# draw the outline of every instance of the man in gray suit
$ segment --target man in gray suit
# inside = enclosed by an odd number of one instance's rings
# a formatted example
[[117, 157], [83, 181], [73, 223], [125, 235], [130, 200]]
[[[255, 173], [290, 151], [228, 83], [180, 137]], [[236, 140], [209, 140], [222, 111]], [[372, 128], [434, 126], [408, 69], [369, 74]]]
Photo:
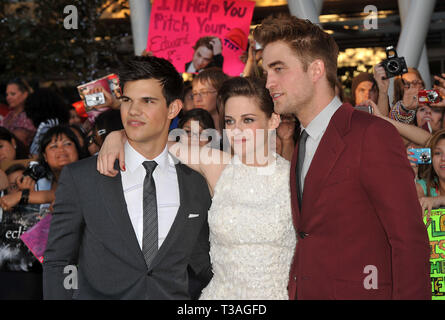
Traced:
[[[125, 146], [126, 168], [114, 177], [101, 176], [96, 169], [97, 157], [91, 157], [65, 167], [60, 177], [43, 267], [44, 299], [188, 299], [196, 297], [212, 276], [210, 265], [207, 214], [211, 199], [206, 182], [202, 176], [172, 158], [167, 149], [168, 131], [171, 120], [176, 117], [182, 107], [181, 97], [183, 85], [182, 79], [172, 64], [166, 60], [154, 57], [137, 57], [128, 63], [119, 74], [123, 92], [121, 100], [121, 117], [128, 140]], [[66, 271], [77, 270], [76, 285], [65, 279], [73, 274]], [[196, 288], [195, 292], [190, 292], [189, 287]]]

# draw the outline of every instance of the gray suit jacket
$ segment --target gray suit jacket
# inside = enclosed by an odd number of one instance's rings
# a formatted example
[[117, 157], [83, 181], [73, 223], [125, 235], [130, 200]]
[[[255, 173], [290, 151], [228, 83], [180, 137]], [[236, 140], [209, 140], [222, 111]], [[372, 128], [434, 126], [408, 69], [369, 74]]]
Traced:
[[[129, 217], [123, 192], [120, 173], [114, 178], [101, 175], [96, 169], [96, 157], [91, 157], [69, 165], [64, 168], [60, 177], [43, 266], [44, 299], [187, 299], [198, 294], [189, 292], [189, 274], [193, 275], [195, 283], [199, 278], [199, 290], [207, 284], [212, 275], [210, 265], [207, 214], [211, 203], [211, 199], [205, 179], [199, 174], [181, 163], [176, 166], [181, 201], [176, 218], [169, 232], [151, 266], [147, 267]], [[74, 272], [64, 268], [69, 265], [77, 266], [77, 289], [66, 289], [66, 284], [72, 288]]]

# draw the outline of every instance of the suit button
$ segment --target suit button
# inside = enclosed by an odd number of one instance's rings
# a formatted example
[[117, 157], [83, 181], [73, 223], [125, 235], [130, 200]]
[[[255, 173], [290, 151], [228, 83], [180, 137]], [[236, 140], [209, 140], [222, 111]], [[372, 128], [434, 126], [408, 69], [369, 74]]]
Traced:
[[295, 276], [293, 277], [294, 281], [297, 281], [297, 277]]
[[301, 239], [303, 239], [308, 236], [308, 234], [304, 232], [299, 232], [299, 235]]

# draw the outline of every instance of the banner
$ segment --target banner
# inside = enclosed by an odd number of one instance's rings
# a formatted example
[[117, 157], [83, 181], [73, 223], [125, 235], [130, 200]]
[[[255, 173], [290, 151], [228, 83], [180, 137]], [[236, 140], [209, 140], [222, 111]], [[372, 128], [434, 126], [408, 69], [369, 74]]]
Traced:
[[430, 260], [430, 272], [432, 288], [432, 300], [445, 300], [445, 228], [445, 209], [431, 210], [431, 216], [428, 222], [425, 215], [424, 220], [427, 226], [427, 229], [430, 242], [431, 251]]
[[186, 66], [193, 62], [195, 51], [193, 47], [199, 39], [205, 36], [218, 37], [222, 43], [223, 71], [232, 76], [238, 76], [242, 73], [244, 66], [239, 57], [247, 50], [249, 30], [255, 4], [255, 1], [207, 0], [154, 0], [152, 5], [147, 45], [147, 51], [151, 51], [155, 56], [164, 58], [170, 61], [179, 72], [186, 72]]
[[42, 219], [46, 215], [47, 211], [46, 209], [41, 209], [39, 205], [19, 205], [15, 207], [10, 211], [4, 212], [2, 221], [0, 223], [0, 271], [41, 272], [41, 267], [38, 261], [28, 249], [26, 245], [22, 242], [21, 237], [27, 230], [31, 228]]

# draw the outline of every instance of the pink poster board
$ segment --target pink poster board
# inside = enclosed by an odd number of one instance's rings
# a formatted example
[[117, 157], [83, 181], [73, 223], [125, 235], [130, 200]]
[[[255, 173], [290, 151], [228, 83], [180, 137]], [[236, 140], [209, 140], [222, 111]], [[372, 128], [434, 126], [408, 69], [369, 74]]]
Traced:
[[44, 257], [44, 251], [45, 253], [49, 233], [52, 215], [48, 214], [30, 229], [21, 235], [21, 239], [33, 254], [39, 261], [41, 263], [43, 263]]
[[194, 52], [193, 47], [197, 40], [204, 36], [215, 36], [222, 40], [222, 54], [224, 58], [223, 71], [232, 76], [238, 76], [243, 71], [244, 65], [239, 58], [247, 48], [248, 42], [249, 29], [255, 5], [255, 1], [207, 0], [154, 0], [152, 5], [147, 45], [147, 51], [151, 51], [155, 56], [164, 58], [172, 62], [179, 72], [185, 72], [185, 64], [192, 60]]

